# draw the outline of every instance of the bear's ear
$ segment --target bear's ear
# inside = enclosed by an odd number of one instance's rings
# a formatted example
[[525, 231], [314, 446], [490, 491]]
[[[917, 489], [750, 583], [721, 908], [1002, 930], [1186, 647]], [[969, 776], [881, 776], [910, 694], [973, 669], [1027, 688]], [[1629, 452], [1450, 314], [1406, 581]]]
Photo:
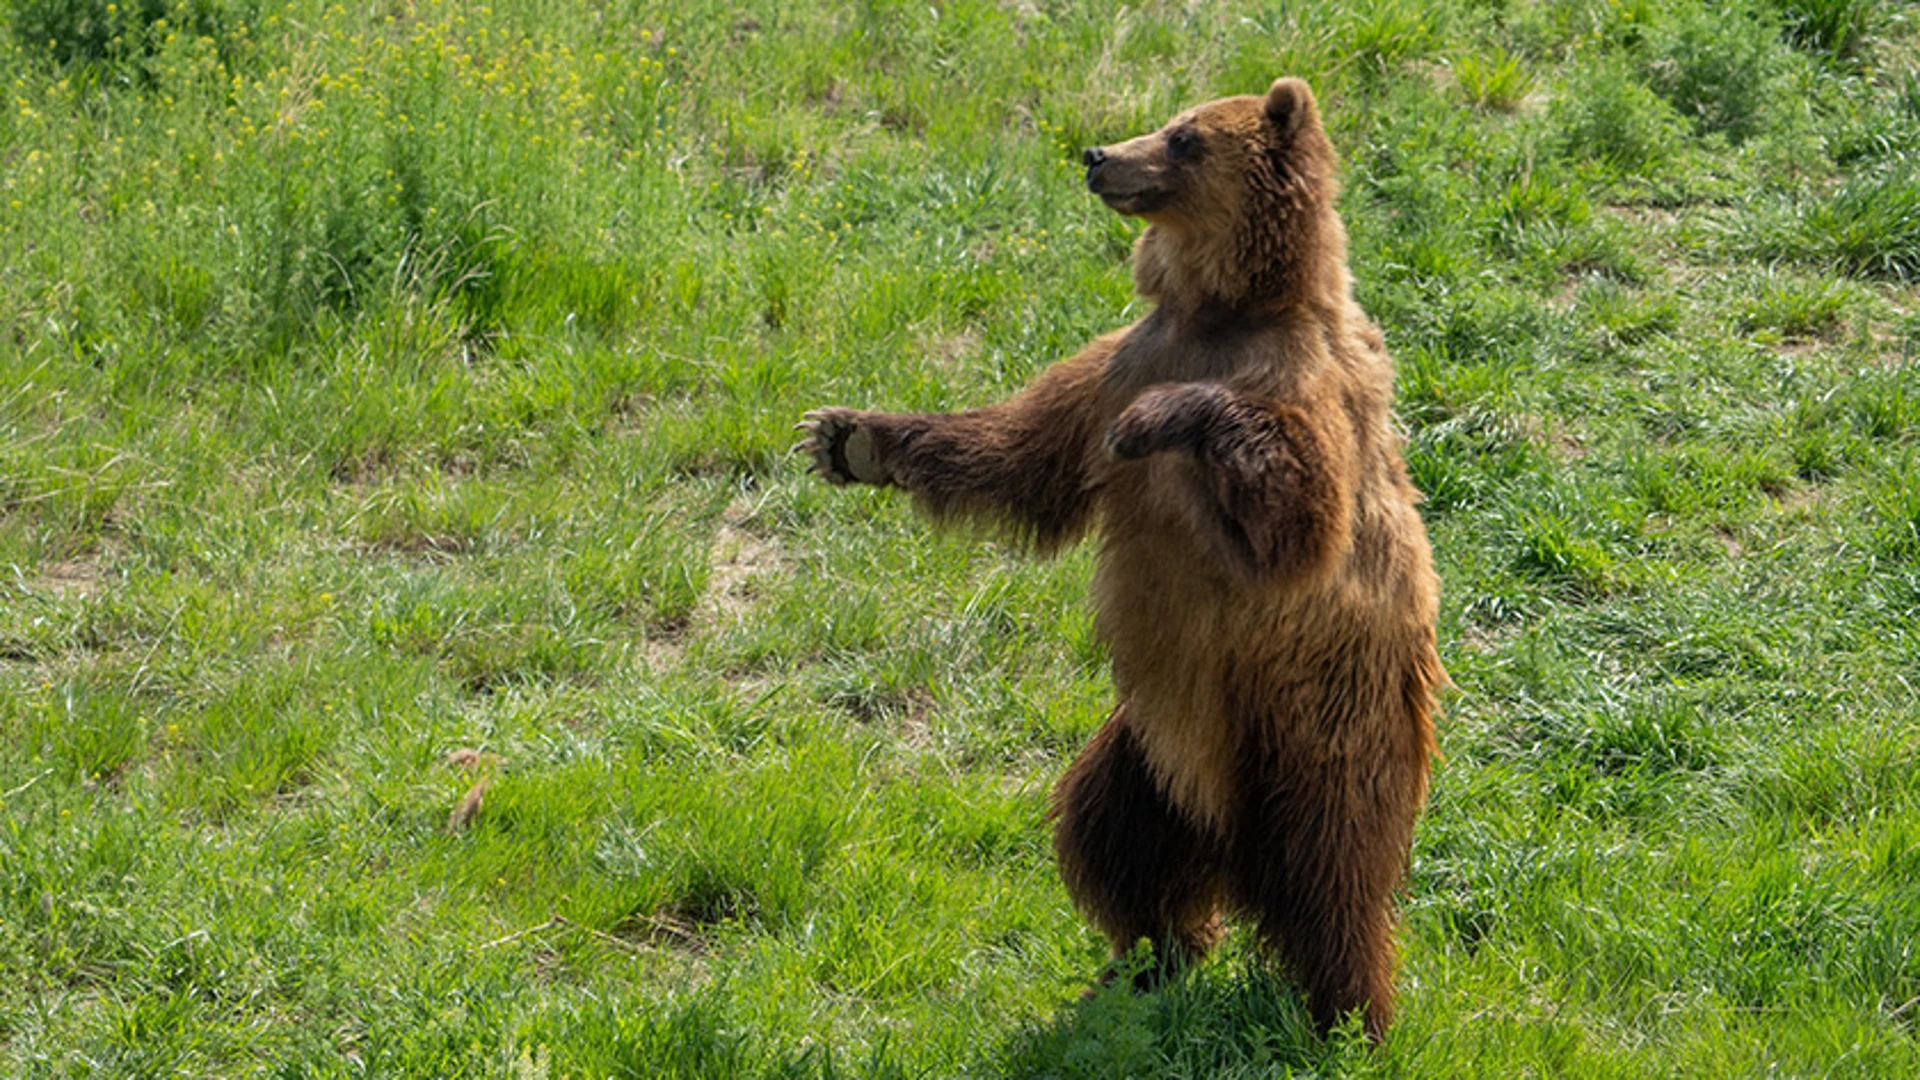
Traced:
[[1311, 89], [1305, 81], [1296, 77], [1283, 77], [1275, 81], [1270, 88], [1265, 101], [1265, 113], [1268, 120], [1283, 138], [1289, 138], [1303, 129], [1318, 113]]

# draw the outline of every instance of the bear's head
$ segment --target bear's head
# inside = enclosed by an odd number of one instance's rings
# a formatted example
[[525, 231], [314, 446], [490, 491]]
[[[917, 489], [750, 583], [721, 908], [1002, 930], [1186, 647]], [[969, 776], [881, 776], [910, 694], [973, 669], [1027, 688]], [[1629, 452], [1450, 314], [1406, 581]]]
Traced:
[[1295, 77], [1276, 80], [1266, 95], [1225, 98], [1183, 112], [1154, 133], [1084, 152], [1088, 187], [1116, 212], [1141, 217], [1151, 224], [1135, 249], [1135, 280], [1140, 293], [1177, 310], [1275, 308], [1304, 303], [1337, 303], [1346, 295], [1345, 236], [1333, 206], [1337, 188], [1335, 156], [1308, 85]]

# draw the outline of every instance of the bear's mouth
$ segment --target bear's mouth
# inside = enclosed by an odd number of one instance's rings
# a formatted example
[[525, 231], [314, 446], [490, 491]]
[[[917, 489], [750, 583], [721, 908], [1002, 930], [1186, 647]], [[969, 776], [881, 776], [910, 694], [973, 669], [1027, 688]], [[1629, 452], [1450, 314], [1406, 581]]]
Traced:
[[1140, 216], [1162, 208], [1169, 200], [1172, 193], [1159, 189], [1143, 189], [1129, 192], [1095, 191], [1110, 209], [1127, 216]]

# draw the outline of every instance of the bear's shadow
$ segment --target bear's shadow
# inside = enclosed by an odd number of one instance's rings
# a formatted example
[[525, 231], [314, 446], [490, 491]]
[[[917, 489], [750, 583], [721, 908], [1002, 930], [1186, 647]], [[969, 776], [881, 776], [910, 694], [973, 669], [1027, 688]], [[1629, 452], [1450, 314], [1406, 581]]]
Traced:
[[1316, 1034], [1299, 990], [1291, 980], [1241, 955], [1220, 956], [1150, 992], [1139, 992], [1117, 985], [1062, 1006], [1052, 1017], [1017, 1029], [984, 1054], [980, 1075], [1067, 1080], [1118, 1080], [1122, 1078], [1244, 1078], [1293, 1075], [1340, 1076], [1367, 1050], [1357, 1017], [1326, 1039]]

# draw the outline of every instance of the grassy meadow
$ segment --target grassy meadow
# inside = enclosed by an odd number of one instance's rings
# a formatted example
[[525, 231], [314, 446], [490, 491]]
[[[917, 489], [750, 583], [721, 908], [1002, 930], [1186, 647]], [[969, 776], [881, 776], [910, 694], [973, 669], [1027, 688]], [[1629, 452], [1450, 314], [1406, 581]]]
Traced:
[[[1920, 71], [1920, 6], [1883, 0], [1330, 0], [1320, 3], [560, 0], [12, 0], [0, 10], [0, 978], [0, 1075], [12, 1077], [1864, 1077], [1920, 1076]], [[1044, 817], [1048, 788], [1111, 704], [1085, 600], [1089, 552], [1039, 564], [977, 537], [933, 535], [897, 495], [828, 489], [786, 453], [799, 412], [819, 404], [950, 410], [997, 400], [1090, 337], [1138, 315], [1126, 258], [1137, 229], [1082, 191], [1079, 149], [1144, 132], [1181, 107], [1290, 73], [1313, 82], [1341, 153], [1358, 291], [1397, 358], [1399, 407], [1445, 586], [1441, 646], [1456, 683], [1404, 903], [1401, 1018], [1384, 1047], [1311, 1036], [1299, 998], [1239, 938], [1170, 990], [1079, 999], [1105, 952], [1057, 882]]]

